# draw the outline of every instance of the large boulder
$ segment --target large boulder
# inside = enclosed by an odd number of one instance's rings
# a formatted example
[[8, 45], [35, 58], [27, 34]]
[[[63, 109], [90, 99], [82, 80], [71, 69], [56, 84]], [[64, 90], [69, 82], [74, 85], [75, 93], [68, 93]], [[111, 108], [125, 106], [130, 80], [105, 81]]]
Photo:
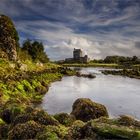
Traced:
[[13, 23], [10, 18], [4, 15], [0, 15], [0, 50], [3, 55], [0, 56], [4, 58], [5, 58], [5, 57], [9, 59], [10, 60], [14, 60], [14, 62], [17, 58], [17, 49], [19, 46], [18, 40], [19, 40], [18, 34], [15, 28]]
[[81, 120], [85, 122], [85, 121], [89, 121], [89, 120], [98, 118], [104, 116], [108, 117], [108, 113], [106, 107], [104, 105], [97, 103], [93, 102], [89, 99], [85, 98], [80, 98], [78, 99], [74, 102], [73, 107], [71, 114], [75, 116], [77, 120]]

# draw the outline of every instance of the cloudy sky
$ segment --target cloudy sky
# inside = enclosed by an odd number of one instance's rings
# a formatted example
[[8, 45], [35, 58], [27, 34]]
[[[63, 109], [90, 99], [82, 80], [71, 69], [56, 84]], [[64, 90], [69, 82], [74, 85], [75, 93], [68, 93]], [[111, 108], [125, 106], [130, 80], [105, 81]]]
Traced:
[[140, 0], [0, 0], [0, 14], [6, 14], [12, 18], [20, 36], [20, 43], [27, 38], [41, 41], [45, 44], [45, 49], [50, 58], [54, 60], [62, 59], [67, 57], [71, 57], [72, 55], [73, 48], [80, 48], [87, 54], [92, 58], [98, 59], [103, 58], [108, 55], [118, 55], [131, 56], [135, 55], [140, 56]]

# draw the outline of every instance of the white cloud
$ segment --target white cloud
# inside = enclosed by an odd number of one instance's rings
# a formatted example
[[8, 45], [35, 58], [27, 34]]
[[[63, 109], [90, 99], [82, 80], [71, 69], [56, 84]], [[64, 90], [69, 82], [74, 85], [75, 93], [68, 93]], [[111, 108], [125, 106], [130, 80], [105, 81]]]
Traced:
[[122, 1], [108, 0], [97, 0], [90, 3], [91, 8], [90, 8], [84, 4], [84, 0], [58, 0], [54, 1], [50, 0], [35, 0], [23, 0], [22, 2], [18, 0], [11, 0], [11, 4], [8, 0], [1, 0], [0, 6], [1, 12], [7, 14], [16, 20], [15, 21], [16, 26], [19, 32], [26, 35], [21, 35], [21, 40], [29, 37], [43, 41], [45, 43], [47, 52], [52, 59], [59, 59], [69, 57], [71, 57], [73, 48], [80, 48], [92, 58], [103, 58], [107, 55], [139, 55], [140, 51], [139, 47], [135, 47], [135, 42], [138, 42], [140, 39], [140, 22], [139, 18], [140, 8], [138, 4], [134, 1], [133, 4], [119, 9], [118, 4]]

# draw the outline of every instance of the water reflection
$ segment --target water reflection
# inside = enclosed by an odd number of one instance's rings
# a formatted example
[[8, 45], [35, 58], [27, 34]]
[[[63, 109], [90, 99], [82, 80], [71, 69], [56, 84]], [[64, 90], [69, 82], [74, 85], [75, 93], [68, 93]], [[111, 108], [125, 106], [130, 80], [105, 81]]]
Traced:
[[140, 80], [123, 77], [120, 76], [104, 75], [99, 71], [103, 69], [104, 68], [82, 68], [80, 71], [83, 73], [92, 73], [96, 74], [96, 78], [95, 79], [91, 79], [79, 77], [71, 76], [73, 77], [64, 77], [61, 81], [53, 83], [50, 88], [48, 93], [45, 95], [42, 103], [40, 106], [46, 110], [51, 114], [62, 112], [71, 112], [72, 105], [74, 101], [78, 98], [89, 98], [93, 100], [94, 101], [104, 104], [107, 108], [110, 114], [110, 116], [117, 116], [123, 114], [125, 114], [132, 115], [140, 119], [140, 113], [139, 109], [140, 105]]

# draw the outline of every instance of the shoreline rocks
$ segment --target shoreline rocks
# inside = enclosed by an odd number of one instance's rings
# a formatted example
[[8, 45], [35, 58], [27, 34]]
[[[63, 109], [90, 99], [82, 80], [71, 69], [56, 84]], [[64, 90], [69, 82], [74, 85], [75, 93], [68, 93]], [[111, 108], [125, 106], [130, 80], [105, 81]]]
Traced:
[[129, 69], [125, 69], [121, 70], [117, 70], [119, 71], [113, 70], [103, 70], [102, 73], [106, 75], [115, 75], [126, 76], [131, 78], [140, 79], [140, 71], [139, 70]]
[[[107, 140], [115, 139], [113, 140], [126, 139], [130, 140], [133, 139], [140, 140], [140, 121], [134, 119], [128, 116], [123, 115], [116, 119], [112, 119], [108, 118], [108, 114], [105, 106], [98, 103], [93, 102], [89, 99], [85, 98], [79, 98], [74, 102], [73, 106], [73, 110], [71, 114], [63, 113], [56, 114], [54, 115], [50, 115], [42, 109], [32, 108], [30, 106], [26, 106], [24, 109], [20, 107], [23, 111], [19, 111], [19, 104], [11, 103], [11, 106], [15, 106], [16, 109], [11, 108], [10, 112], [17, 115], [9, 114], [13, 116], [11, 121], [7, 123], [7, 120], [4, 119], [6, 116], [6, 118], [10, 115], [7, 115], [3, 118], [0, 112], [0, 139], [8, 139], [12, 140], [17, 139], [40, 139], [51, 140], [55, 139], [68, 140], [78, 140], [82, 139], [89, 140]], [[6, 108], [2, 111], [6, 110], [8, 109]]]
[[91, 120], [91, 119], [95, 119], [103, 116], [108, 117], [108, 113], [106, 107], [104, 105], [97, 103], [91, 101], [90, 99], [86, 98], [80, 98], [78, 99], [74, 102], [74, 103], [72, 107], [72, 111], [71, 113], [77, 120], [81, 120], [85, 122]]

